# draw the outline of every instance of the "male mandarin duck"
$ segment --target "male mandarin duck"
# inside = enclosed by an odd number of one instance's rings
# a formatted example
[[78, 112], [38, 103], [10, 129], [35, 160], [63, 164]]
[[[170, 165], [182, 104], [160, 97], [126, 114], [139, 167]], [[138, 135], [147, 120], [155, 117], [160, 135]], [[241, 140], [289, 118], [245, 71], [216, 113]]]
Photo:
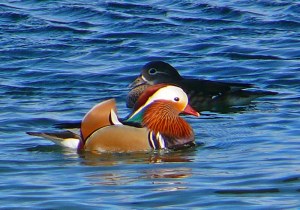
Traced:
[[162, 61], [152, 61], [143, 66], [141, 73], [130, 86], [131, 90], [127, 96], [127, 107], [133, 107], [139, 95], [149, 86], [156, 84], [163, 83], [173, 84], [182, 88], [188, 95], [190, 103], [197, 111], [216, 111], [233, 106], [241, 106], [249, 104], [254, 99], [261, 96], [273, 95], [277, 94], [277, 92], [252, 90], [244, 90], [254, 86], [251, 84], [220, 82], [212, 81], [201, 79], [190, 79], [182, 77], [174, 67], [167, 63]]
[[[77, 149], [86, 151], [99, 152], [121, 152], [148, 151], [154, 149], [173, 149], [182, 148], [195, 145], [194, 138], [194, 133], [191, 127], [184, 119], [179, 116], [180, 113], [197, 116], [200, 114], [192, 108], [188, 103], [188, 98], [185, 92], [177, 86], [164, 84], [158, 84], [147, 88], [140, 96], [134, 108], [133, 112], [129, 115], [127, 119], [121, 122], [118, 118], [116, 112], [116, 105], [115, 100], [111, 99], [96, 105], [85, 115], [81, 123], [81, 134], [80, 138], [76, 138], [75, 134], [69, 133], [68, 139], [74, 138], [74, 143], [77, 139]], [[45, 137], [53, 141], [53, 134], [56, 144], [59, 137], [53, 133], [38, 133], [30, 132], [27, 134]], [[68, 147], [68, 144], [58, 143], [61, 145]]]

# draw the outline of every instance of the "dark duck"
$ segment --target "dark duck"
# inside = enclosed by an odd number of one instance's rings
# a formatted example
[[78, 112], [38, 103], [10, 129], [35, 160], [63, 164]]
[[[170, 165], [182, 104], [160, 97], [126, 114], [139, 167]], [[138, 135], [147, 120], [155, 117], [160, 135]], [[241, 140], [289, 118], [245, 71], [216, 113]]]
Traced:
[[259, 90], [249, 90], [249, 88], [253, 88], [254, 84], [230, 82], [213, 81], [202, 79], [186, 78], [180, 75], [176, 69], [168, 63], [161, 61], [152, 61], [143, 66], [141, 73], [130, 85], [131, 90], [127, 96], [126, 102], [128, 108], [134, 107], [135, 104], [138, 98], [148, 86], [163, 83], [176, 85], [182, 88], [187, 93], [191, 105], [198, 111], [218, 111], [225, 110], [232, 107], [249, 105], [253, 99], [264, 96], [276, 95], [278, 93], [275, 92]]

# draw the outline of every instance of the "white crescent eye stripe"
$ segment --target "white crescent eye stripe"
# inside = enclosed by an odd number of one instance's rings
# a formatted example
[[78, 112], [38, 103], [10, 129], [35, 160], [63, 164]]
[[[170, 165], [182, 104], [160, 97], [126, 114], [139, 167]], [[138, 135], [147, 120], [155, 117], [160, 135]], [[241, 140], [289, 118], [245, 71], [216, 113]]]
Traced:
[[[175, 86], [169, 85], [158, 90], [150, 97], [148, 99], [145, 104], [138, 109], [131, 117], [131, 118], [135, 116], [138, 113], [145, 107], [157, 100], [166, 100], [171, 101], [175, 103], [178, 103], [183, 104], [183, 107], [186, 107], [188, 103], [188, 98], [185, 92], [180, 88]], [[174, 98], [179, 98], [179, 100], [178, 102], [174, 101]]]
[[[156, 73], [151, 75], [152, 76], [159, 74], [170, 75], [168, 73], [161, 71], [156, 71]], [[144, 76], [143, 73], [141, 76], [144, 81], [148, 81], [147, 80]], [[148, 72], [147, 71], [147, 73], [148, 73]]]

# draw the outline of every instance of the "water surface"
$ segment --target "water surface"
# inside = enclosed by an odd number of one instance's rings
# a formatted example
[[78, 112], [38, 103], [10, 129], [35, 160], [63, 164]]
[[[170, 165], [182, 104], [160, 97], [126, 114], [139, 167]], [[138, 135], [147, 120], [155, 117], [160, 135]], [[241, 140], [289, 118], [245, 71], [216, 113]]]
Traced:
[[[137, 1], [57, 1], [53, 0], [33, 1], [3, 0], [0, 4], [0, 102], [1, 106], [0, 119], [1, 138], [0, 169], [1, 207], [5, 209], [60, 209], [64, 208], [83, 209], [115, 208], [151, 208], [155, 207], [180, 209], [201, 207], [207, 209], [234, 208], [261, 209], [296, 209], [300, 207], [300, 148], [299, 111], [300, 91], [300, 4], [296, 1], [176, 1], [164, 1], [156, 0], [143, 2]], [[116, 98], [120, 115], [125, 116], [129, 111], [125, 105], [128, 84], [138, 75], [142, 66], [152, 60], [162, 60], [170, 63], [186, 76], [224, 81], [254, 83], [256, 88], [280, 92], [277, 96], [258, 99], [248, 106], [233, 109], [223, 113], [204, 112], [200, 118], [187, 117], [195, 131], [198, 146], [185, 151], [126, 154], [80, 155], [75, 152], [58, 147], [45, 140], [26, 135], [26, 131], [56, 130], [53, 125], [62, 121], [79, 120], [96, 103], [112, 97]]]

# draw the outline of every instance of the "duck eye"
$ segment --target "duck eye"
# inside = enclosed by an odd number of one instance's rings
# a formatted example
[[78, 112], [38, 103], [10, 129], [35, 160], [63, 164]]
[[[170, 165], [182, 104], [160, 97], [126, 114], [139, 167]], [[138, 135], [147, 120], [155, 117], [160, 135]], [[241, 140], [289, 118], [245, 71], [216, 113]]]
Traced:
[[158, 71], [154, 68], [150, 68], [148, 71], [149, 74], [151, 75], [155, 75], [157, 72]]
[[178, 102], [180, 100], [179, 97], [175, 97], [174, 100], [174, 101]]

